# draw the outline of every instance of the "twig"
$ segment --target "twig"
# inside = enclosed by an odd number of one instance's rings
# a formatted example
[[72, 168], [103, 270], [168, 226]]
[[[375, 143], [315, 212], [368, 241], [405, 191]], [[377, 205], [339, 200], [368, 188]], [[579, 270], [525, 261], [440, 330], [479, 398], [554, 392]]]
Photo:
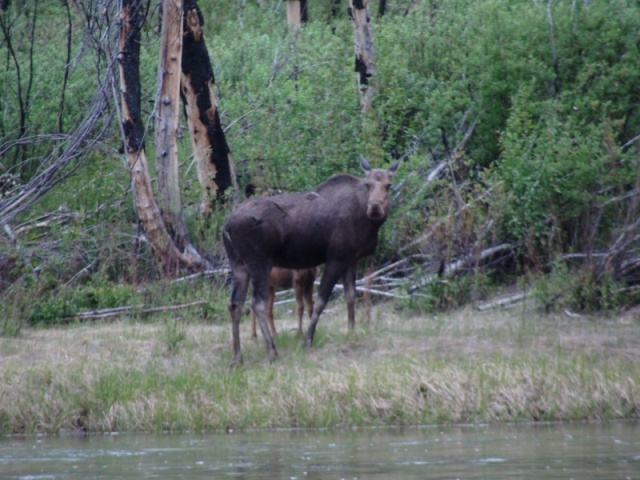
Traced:
[[[371, 294], [393, 298], [397, 298], [402, 299], [409, 298], [409, 296], [396, 294], [390, 292], [386, 292], [369, 288], [361, 287], [356, 285], [356, 291], [361, 292], [367, 292]], [[341, 290], [345, 290], [343, 286], [337, 283], [334, 288]]]
[[226, 275], [231, 271], [227, 268], [221, 268], [219, 269], [207, 270], [186, 276], [174, 279], [169, 282], [172, 283], [178, 283], [191, 280], [202, 277], [212, 277], [216, 275], [222, 274]]
[[419, 254], [415, 254], [404, 258], [396, 262], [382, 268], [364, 277], [357, 282], [362, 284], [369, 280], [374, 279], [385, 273], [389, 272], [397, 267], [405, 264], [414, 259], [419, 258], [427, 258], [426, 255]]

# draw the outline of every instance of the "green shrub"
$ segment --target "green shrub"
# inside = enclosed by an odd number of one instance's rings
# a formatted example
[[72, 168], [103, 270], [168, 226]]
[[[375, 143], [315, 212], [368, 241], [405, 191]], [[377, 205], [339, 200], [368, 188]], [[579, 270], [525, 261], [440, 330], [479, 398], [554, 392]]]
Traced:
[[417, 309], [426, 313], [430, 313], [454, 310], [468, 304], [473, 300], [477, 300], [484, 297], [489, 290], [491, 282], [489, 276], [482, 273], [475, 274], [454, 278], [447, 279], [443, 278], [435, 278], [421, 289], [419, 296], [409, 302], [409, 307], [413, 309]]
[[[559, 111], [553, 101], [538, 105], [531, 101], [528, 89], [524, 88], [515, 98], [511, 114], [501, 140], [503, 147], [502, 156], [493, 171], [495, 182], [502, 182], [507, 197], [503, 212], [506, 231], [515, 239], [525, 239], [525, 255], [533, 258], [534, 252], [543, 251], [545, 262], [556, 253], [573, 249], [581, 252], [590, 251], [607, 240], [613, 220], [609, 215], [617, 212], [600, 207], [611, 197], [620, 193], [617, 189], [622, 178], [632, 178], [632, 164], [609, 148], [615, 140], [614, 127], [605, 116], [600, 123], [583, 123], [579, 117]], [[540, 107], [544, 110], [536, 112], [536, 107]]]
[[570, 267], [563, 261], [559, 260], [553, 263], [553, 268], [548, 274], [533, 274], [532, 289], [536, 300], [545, 313], [558, 312], [566, 309], [571, 311], [589, 314], [599, 312], [610, 313], [618, 311], [630, 301], [629, 297], [625, 294], [624, 286], [609, 274], [605, 274], [600, 279], [596, 274], [594, 268], [588, 265], [577, 267]]

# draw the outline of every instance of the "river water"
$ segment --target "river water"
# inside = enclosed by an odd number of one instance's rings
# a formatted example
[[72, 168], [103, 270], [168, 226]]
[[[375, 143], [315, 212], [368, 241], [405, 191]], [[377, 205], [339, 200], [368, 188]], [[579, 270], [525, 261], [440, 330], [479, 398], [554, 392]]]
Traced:
[[29, 480], [68, 479], [133, 479], [146, 478], [179, 479], [380, 479], [640, 479], [640, 424], [636, 422], [610, 422], [578, 424], [438, 426], [345, 430], [271, 430], [223, 434], [110, 435], [38, 437], [34, 438], [0, 437], [0, 478]]

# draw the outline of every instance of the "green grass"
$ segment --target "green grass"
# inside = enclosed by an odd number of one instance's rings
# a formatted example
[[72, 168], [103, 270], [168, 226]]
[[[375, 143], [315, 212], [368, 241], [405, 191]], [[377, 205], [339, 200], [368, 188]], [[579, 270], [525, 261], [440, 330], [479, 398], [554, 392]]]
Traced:
[[637, 314], [621, 315], [614, 319], [540, 316], [531, 307], [482, 313], [469, 309], [433, 316], [415, 315], [407, 311], [397, 312], [390, 303], [375, 306], [368, 324], [357, 322], [355, 334], [347, 335], [346, 313], [341, 302], [333, 303], [320, 321], [313, 348], [305, 349], [297, 332], [293, 313], [276, 307], [279, 361], [269, 364], [262, 339], [250, 339], [248, 321], [243, 322], [241, 336], [244, 366], [231, 369], [230, 321], [212, 323], [194, 317], [159, 316], [143, 322], [125, 319], [110, 323], [77, 324], [55, 328], [26, 328], [16, 337], [0, 337], [0, 433], [56, 433], [69, 430], [91, 431], [211, 431], [229, 428], [312, 427], [339, 427], [376, 425], [637, 418], [640, 404], [640, 327]]

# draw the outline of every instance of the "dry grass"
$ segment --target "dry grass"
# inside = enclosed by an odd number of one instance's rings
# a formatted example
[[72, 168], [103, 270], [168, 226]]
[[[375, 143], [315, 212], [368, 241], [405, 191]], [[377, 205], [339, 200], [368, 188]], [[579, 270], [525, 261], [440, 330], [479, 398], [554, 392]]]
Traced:
[[390, 303], [374, 307], [369, 324], [358, 323], [355, 334], [347, 336], [345, 311], [340, 303], [322, 317], [313, 349], [305, 350], [295, 332], [296, 322], [291, 312], [277, 310], [279, 362], [268, 364], [263, 342], [249, 338], [249, 321], [241, 325], [245, 368], [231, 369], [230, 329], [228, 324], [204, 324], [198, 319], [160, 318], [150, 323], [138, 323], [124, 319], [114, 323], [75, 325], [57, 329], [25, 330], [18, 338], [0, 338], [0, 430], [4, 432], [115, 431], [212, 430], [216, 429], [303, 426], [307, 427], [360, 425], [608, 418], [636, 418], [640, 409], [640, 318], [632, 313], [612, 319], [576, 318], [537, 315], [531, 308], [483, 313], [468, 309], [449, 314], [425, 316], [395, 311]]

